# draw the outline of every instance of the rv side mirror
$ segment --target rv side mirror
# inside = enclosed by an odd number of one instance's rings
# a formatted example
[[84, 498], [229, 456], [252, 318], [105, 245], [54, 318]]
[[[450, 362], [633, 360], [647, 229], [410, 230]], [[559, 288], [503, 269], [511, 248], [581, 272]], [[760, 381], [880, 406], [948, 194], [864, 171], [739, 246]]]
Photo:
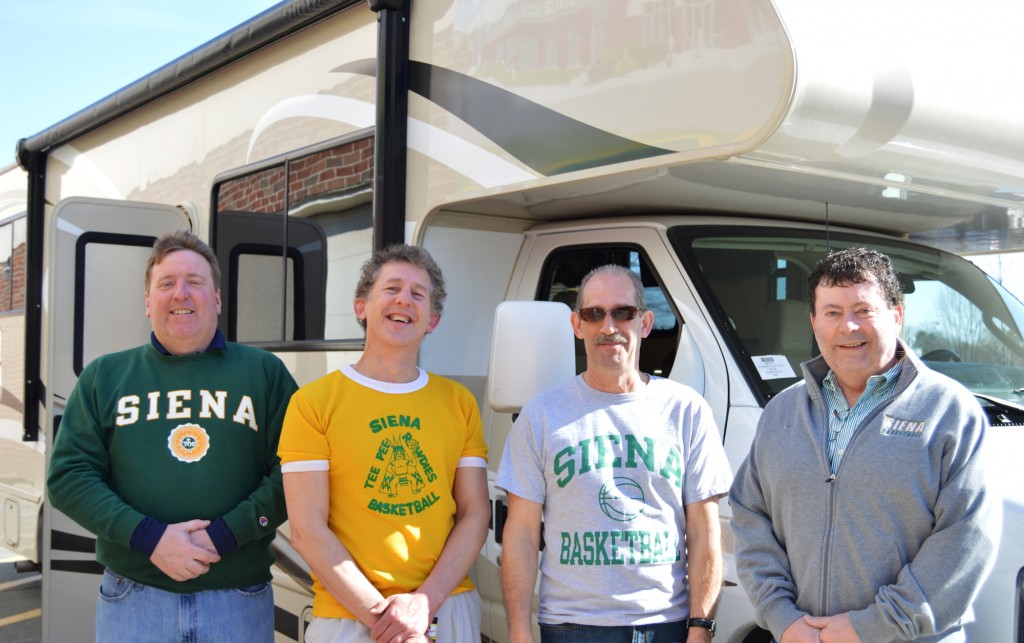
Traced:
[[561, 384], [575, 376], [575, 349], [569, 307], [563, 303], [542, 301], [507, 301], [499, 304], [496, 309], [488, 376], [488, 402], [495, 411], [517, 413], [526, 402], [541, 392]]

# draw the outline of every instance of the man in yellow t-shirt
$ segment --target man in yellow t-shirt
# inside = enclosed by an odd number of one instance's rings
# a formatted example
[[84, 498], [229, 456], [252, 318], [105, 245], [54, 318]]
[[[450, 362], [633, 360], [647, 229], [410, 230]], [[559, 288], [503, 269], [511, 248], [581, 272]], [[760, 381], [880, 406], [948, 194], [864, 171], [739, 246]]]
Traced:
[[310, 565], [315, 578], [314, 619], [304, 635], [309, 642], [435, 641], [451, 643], [480, 640], [480, 599], [467, 575], [485, 540], [490, 514], [486, 480], [487, 451], [476, 401], [464, 386], [418, 368], [417, 357], [421, 341], [438, 325], [446, 294], [440, 269], [424, 249], [400, 244], [375, 253], [364, 265], [354, 304], [355, 314], [366, 331], [365, 351], [359, 360], [301, 388], [293, 397], [286, 414], [279, 448], [293, 544]]

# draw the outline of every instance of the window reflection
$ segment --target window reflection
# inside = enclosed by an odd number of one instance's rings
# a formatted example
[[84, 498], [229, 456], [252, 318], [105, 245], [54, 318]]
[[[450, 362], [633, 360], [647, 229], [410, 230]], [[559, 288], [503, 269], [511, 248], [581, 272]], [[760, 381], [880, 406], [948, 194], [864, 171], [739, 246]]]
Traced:
[[364, 137], [310, 152], [224, 182], [216, 188], [215, 247], [223, 271], [222, 298], [227, 312], [220, 321], [230, 340], [244, 342], [275, 342], [300, 340], [361, 339], [363, 335], [352, 310], [352, 299], [360, 268], [372, 250], [372, 195], [373, 137]]

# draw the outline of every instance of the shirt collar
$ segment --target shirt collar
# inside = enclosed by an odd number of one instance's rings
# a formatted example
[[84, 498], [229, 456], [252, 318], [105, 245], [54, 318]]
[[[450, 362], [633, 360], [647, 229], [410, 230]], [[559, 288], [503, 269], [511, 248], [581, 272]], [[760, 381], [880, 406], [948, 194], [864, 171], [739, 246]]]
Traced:
[[[864, 395], [870, 395], [881, 394], [891, 389], [898, 380], [902, 370], [905, 357], [902, 345], [898, 345], [895, 356], [897, 361], [892, 367], [883, 373], [870, 376], [867, 380]], [[834, 392], [841, 393], [841, 388], [834, 370], [830, 369], [822, 381], [823, 386], [827, 387]]]
[[[228, 349], [226, 340], [223, 334], [219, 328], [217, 328], [214, 336], [210, 343], [203, 352], [217, 349], [226, 351]], [[155, 335], [155, 333], [151, 331], [151, 343], [162, 355], [172, 355], [159, 341]]]

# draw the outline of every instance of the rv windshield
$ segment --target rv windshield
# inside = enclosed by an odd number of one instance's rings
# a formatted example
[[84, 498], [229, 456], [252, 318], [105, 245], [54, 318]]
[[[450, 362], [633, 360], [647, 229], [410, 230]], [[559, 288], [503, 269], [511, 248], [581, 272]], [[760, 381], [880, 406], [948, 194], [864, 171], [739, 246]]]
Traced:
[[832, 234], [828, 243], [822, 235], [796, 230], [766, 229], [753, 236], [748, 228], [736, 233], [725, 227], [695, 229], [680, 227], [669, 232], [678, 253], [716, 306], [713, 312], [750, 379], [767, 399], [793, 383], [801, 376], [799, 364], [818, 354], [807, 311], [806, 279], [828, 248], [867, 246], [889, 255], [899, 273], [904, 292], [904, 323], [900, 337], [930, 367], [959, 381], [976, 394], [990, 395], [1019, 403], [1024, 401], [1024, 305], [972, 263], [953, 255], [924, 247], [867, 237]]

